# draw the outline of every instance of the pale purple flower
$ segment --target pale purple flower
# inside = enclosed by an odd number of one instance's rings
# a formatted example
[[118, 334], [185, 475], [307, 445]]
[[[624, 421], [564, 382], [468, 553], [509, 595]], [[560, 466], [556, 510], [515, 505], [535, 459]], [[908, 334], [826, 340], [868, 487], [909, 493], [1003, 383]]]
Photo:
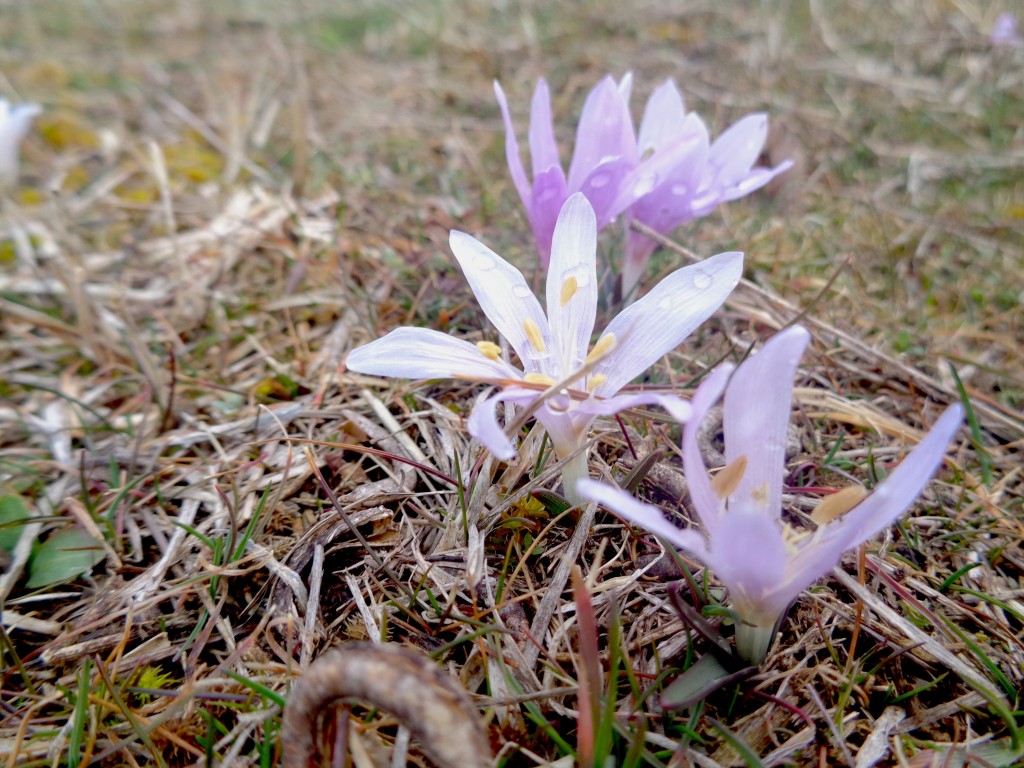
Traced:
[[[596, 222], [594, 210], [581, 193], [568, 199], [556, 223], [546, 289], [546, 315], [520, 271], [471, 236], [457, 231], [451, 233], [450, 246], [486, 316], [518, 355], [521, 369], [501, 360], [499, 347], [489, 340], [473, 344], [433, 330], [405, 327], [349, 353], [347, 367], [370, 374], [411, 378], [451, 378], [501, 380], [506, 388], [476, 405], [468, 420], [468, 430], [498, 457], [506, 461], [516, 455], [513, 444], [497, 421], [497, 406], [504, 401], [527, 406], [542, 398], [534, 414], [547, 430], [557, 457], [569, 460], [563, 475], [565, 495], [575, 500], [575, 480], [586, 475], [585, 439], [595, 418], [641, 404], [658, 404], [680, 421], [690, 416], [689, 404], [675, 396], [641, 392], [619, 395], [619, 390], [683, 340], [720, 306], [739, 280], [742, 269], [742, 253], [724, 253], [696, 265], [679, 269], [611, 321], [590, 350], [598, 296], [596, 268]], [[578, 378], [564, 385], [576, 373]]]
[[[720, 203], [736, 199], [761, 187], [792, 164], [787, 161], [772, 169], [755, 166], [767, 134], [767, 116], [755, 113], [740, 120], [711, 145], [707, 128], [695, 113], [686, 114], [681, 95], [671, 79], [657, 89], [648, 100], [637, 136], [628, 110], [632, 79], [628, 73], [619, 84], [607, 76], [588, 95], [578, 124], [575, 147], [567, 178], [563, 170], [554, 133], [548, 84], [541, 78], [532, 99], [528, 138], [533, 175], [532, 182], [526, 174], [505, 95], [497, 81], [494, 86], [506, 130], [506, 157], [515, 186], [525, 206], [543, 264], [547, 265], [554, 223], [561, 206], [570, 194], [583, 191], [595, 209], [599, 231], [624, 213], [665, 234], [685, 222], [711, 212]], [[633, 289], [654, 247], [654, 240], [631, 232], [623, 270], [624, 294]]]
[[0, 188], [14, 184], [17, 180], [19, 164], [19, 146], [30, 126], [32, 119], [42, 111], [37, 104], [27, 103], [12, 106], [5, 99], [0, 99]]
[[[686, 113], [683, 98], [671, 78], [651, 94], [640, 125], [637, 152], [642, 157], [656, 157], [667, 154], [673, 158], [667, 171], [658, 177], [652, 188], [629, 205], [628, 216], [662, 234], [668, 234], [684, 223], [711, 213], [719, 204], [740, 198], [762, 187], [793, 165], [789, 159], [772, 168], [756, 165], [767, 137], [768, 119], [764, 113], [753, 113], [736, 122], [710, 144], [708, 128], [696, 113]], [[631, 230], [622, 271], [623, 294], [627, 295], [637, 283], [656, 244], [651, 238]]]
[[[733, 372], [732, 365], [719, 366], [702, 382], [692, 401], [693, 415], [684, 428], [683, 460], [692, 502], [705, 532], [682, 530], [667, 521], [659, 509], [640, 502], [623, 491], [589, 480], [581, 481], [578, 491], [705, 562], [729, 590], [737, 619], [737, 652], [750, 663], [760, 663], [766, 655], [779, 619], [796, 596], [836, 566], [844, 552], [860, 545], [897, 519], [913, 502], [942, 462], [946, 449], [962, 420], [962, 408], [957, 404], [946, 410], [926, 436], [874, 491], [835, 520], [822, 520], [813, 532], [796, 532], [781, 519], [786, 436], [791, 404], [793, 374], [810, 336], [802, 327], [794, 327], [777, 335]], [[709, 478], [696, 438], [702, 420], [726, 390], [723, 411], [726, 467], [715, 485]]]
[[1018, 19], [1011, 12], [1003, 12], [998, 16], [989, 36], [990, 44], [994, 46], [1017, 47], [1024, 45], [1024, 40], [1019, 31]]

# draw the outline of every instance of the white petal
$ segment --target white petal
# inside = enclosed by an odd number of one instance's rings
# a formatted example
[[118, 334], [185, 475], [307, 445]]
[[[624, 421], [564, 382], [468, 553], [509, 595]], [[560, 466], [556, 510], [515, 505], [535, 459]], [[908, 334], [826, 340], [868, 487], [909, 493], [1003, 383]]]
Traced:
[[[551, 360], [551, 341], [547, 320], [537, 300], [519, 270], [470, 235], [454, 230], [450, 237], [450, 245], [481, 307], [496, 329], [505, 337], [516, 352], [527, 372], [545, 372]], [[533, 323], [543, 341], [541, 350], [528, 337], [527, 323]]]
[[682, 342], [692, 331], [719, 308], [738, 282], [742, 273], [743, 254], [738, 252], [729, 252], [712, 257], [698, 264], [684, 267], [669, 275], [647, 294], [627, 308], [612, 321], [604, 333], [614, 333], [617, 343], [595, 370], [608, 378], [595, 394], [606, 397], [613, 394]]
[[786, 441], [792, 403], [793, 379], [797, 366], [810, 338], [809, 333], [799, 325], [777, 334], [766, 343], [761, 351], [744, 361], [735, 372], [725, 393], [724, 405], [725, 463], [730, 464], [741, 456], [747, 457], [746, 470], [729, 500], [731, 508], [763, 514], [774, 520], [781, 516], [781, 500]]
[[415, 379], [455, 378], [520, 379], [521, 373], [503, 361], [489, 359], [474, 344], [431, 329], [411, 327], [400, 327], [381, 338], [351, 351], [346, 360], [346, 367], [351, 370], [374, 375]]
[[552, 377], [559, 379], [580, 368], [586, 356], [595, 320], [598, 293], [596, 273], [596, 222], [594, 212], [590, 204], [582, 194], [576, 193], [568, 199], [562, 209], [555, 228], [546, 285], [547, 315], [555, 353], [561, 367]]
[[608, 416], [616, 414], [626, 409], [644, 405], [656, 405], [664, 409], [676, 422], [685, 423], [692, 415], [692, 409], [689, 403], [676, 395], [648, 392], [621, 394], [605, 399], [588, 399], [578, 404], [577, 409], [583, 412], [597, 416]]

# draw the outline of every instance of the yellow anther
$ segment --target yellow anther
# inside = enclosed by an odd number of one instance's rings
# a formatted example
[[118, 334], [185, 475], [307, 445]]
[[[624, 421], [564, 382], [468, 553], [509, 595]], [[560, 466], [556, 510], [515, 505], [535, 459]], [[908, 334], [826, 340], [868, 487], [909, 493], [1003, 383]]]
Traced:
[[577, 292], [578, 288], [578, 282], [575, 276], [569, 276], [563, 283], [561, 288], [560, 299], [561, 306], [564, 308]]
[[616, 342], [616, 336], [612, 333], [607, 333], [600, 338], [586, 358], [587, 363], [594, 362], [602, 357], [613, 348]]
[[475, 344], [482, 355], [491, 360], [499, 360], [501, 349], [497, 344], [489, 341], [480, 341]]
[[829, 523], [847, 513], [865, 498], [867, 492], [862, 486], [853, 485], [827, 496], [816, 506], [811, 515], [811, 519], [818, 525], [823, 525]]
[[537, 352], [542, 353], [546, 352], [546, 345], [542, 334], [536, 322], [529, 318], [523, 321], [523, 328], [531, 344]]
[[593, 374], [588, 377], [587, 388], [587, 392], [593, 392], [607, 381], [607, 376], [603, 374], [597, 373], [598, 374]]
[[523, 379], [524, 382], [534, 384], [538, 384], [550, 387], [556, 383], [556, 380], [544, 374], [535, 372], [531, 372], [526, 374]]
[[726, 499], [736, 490], [747, 468], [747, 459], [746, 455], [741, 455], [718, 472], [711, 481], [711, 489], [719, 499]]

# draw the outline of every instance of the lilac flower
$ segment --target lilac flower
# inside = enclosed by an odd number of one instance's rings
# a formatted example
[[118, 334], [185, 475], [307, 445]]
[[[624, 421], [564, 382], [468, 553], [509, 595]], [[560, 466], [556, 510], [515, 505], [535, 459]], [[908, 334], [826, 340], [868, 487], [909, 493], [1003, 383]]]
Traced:
[[[774, 336], [759, 353], [741, 364], [731, 377], [732, 365], [721, 365], [706, 378], [692, 400], [693, 415], [684, 428], [683, 459], [693, 505], [704, 528], [704, 535], [675, 527], [654, 507], [640, 502], [620, 490], [589, 480], [580, 482], [579, 494], [602, 503], [629, 521], [643, 527], [703, 561], [729, 589], [737, 618], [737, 651], [742, 658], [757, 665], [766, 657], [778, 620], [799, 593], [835, 567], [844, 552], [858, 546], [890, 524], [909, 507], [941, 463], [946, 448], [963, 419], [960, 405], [948, 408], [928, 434], [895, 470], [866, 497], [860, 488], [844, 490], [826, 500], [811, 518], [819, 524], [813, 532], [795, 532], [781, 518], [786, 435], [791, 403], [793, 374], [810, 335], [798, 326]], [[710, 481], [696, 440], [701, 421], [724, 391], [725, 468]]]
[[991, 45], [996, 46], [1015, 47], [1019, 47], [1024, 44], [1024, 40], [1019, 31], [1018, 20], [1011, 12], [1004, 12], [999, 15], [990, 33], [989, 40]]
[[[684, 223], [711, 213], [719, 204], [740, 198], [764, 186], [773, 178], [791, 167], [792, 161], [787, 160], [771, 169], [755, 165], [767, 137], [768, 119], [764, 113], [750, 114], [730, 127], [710, 146], [708, 128], [696, 113], [686, 113], [682, 96], [672, 80], [668, 80], [650, 95], [640, 126], [637, 152], [642, 157], [668, 154], [673, 158], [670, 169], [658, 178], [655, 186], [630, 205], [629, 216], [659, 233], [668, 234]], [[623, 292], [626, 296], [637, 283], [656, 244], [653, 239], [631, 230], [623, 268]]]
[[498, 457], [506, 461], [516, 454], [512, 443], [497, 421], [497, 406], [501, 401], [536, 407], [535, 415], [548, 432], [557, 458], [569, 460], [563, 472], [563, 491], [575, 502], [575, 480], [587, 476], [585, 441], [594, 418], [641, 404], [658, 404], [680, 421], [690, 416], [689, 404], [674, 396], [649, 393], [617, 394], [625, 385], [673, 348], [720, 306], [739, 280], [743, 264], [741, 253], [723, 253], [698, 265], [679, 269], [614, 319], [587, 353], [595, 321], [598, 290], [596, 272], [596, 220], [594, 211], [582, 193], [569, 197], [555, 225], [546, 290], [547, 315], [517, 269], [468, 234], [453, 232], [449, 243], [485, 314], [518, 355], [522, 370], [501, 359], [498, 345], [490, 341], [471, 343], [425, 328], [401, 328], [348, 354], [349, 369], [384, 376], [501, 380], [506, 388], [477, 405], [468, 419], [468, 430]]
[[26, 103], [12, 107], [6, 100], [0, 98], [0, 188], [13, 184], [17, 181], [19, 161], [19, 144], [29, 129], [32, 119], [41, 112], [41, 108], [36, 104]]
[[[564, 200], [574, 192], [583, 192], [595, 209], [599, 231], [623, 213], [665, 234], [686, 221], [710, 213], [718, 204], [745, 196], [791, 166], [788, 161], [772, 169], [754, 166], [767, 135], [767, 117], [762, 114], [749, 115], [728, 130], [711, 146], [707, 128], [695, 113], [686, 114], [681, 96], [673, 81], [667, 81], [652, 94], [646, 105], [638, 136], [634, 131], [628, 104], [632, 79], [628, 73], [619, 84], [607, 76], [588, 95], [578, 126], [574, 153], [567, 178], [563, 171], [554, 134], [548, 85], [540, 79], [532, 100], [528, 139], [534, 180], [530, 181], [523, 166], [506, 98], [498, 82], [494, 86], [506, 129], [506, 156], [513, 180], [525, 207], [543, 263], [547, 265], [554, 222]], [[624, 294], [633, 289], [655, 245], [651, 239], [631, 232], [623, 272]]]

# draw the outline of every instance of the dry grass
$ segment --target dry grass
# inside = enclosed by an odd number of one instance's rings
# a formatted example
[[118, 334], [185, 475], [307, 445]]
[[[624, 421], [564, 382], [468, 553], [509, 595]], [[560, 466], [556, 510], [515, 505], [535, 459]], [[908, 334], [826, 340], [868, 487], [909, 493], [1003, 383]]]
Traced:
[[[2, 575], [0, 753], [9, 765], [272, 765], [288, 686], [314, 660], [344, 639], [383, 638], [424, 648], [476, 698], [501, 765], [573, 764], [581, 697], [604, 701], [596, 731], [617, 765], [999, 765], [1013, 761], [1024, 666], [1021, 295], [1024, 143], [1016, 120], [1024, 106], [1022, 50], [989, 49], [984, 36], [999, 10], [982, 3], [778, 3], [728, 10], [695, 2], [685, 13], [597, 1], [571, 17], [544, 4], [303, 4], [282, 16], [265, 3], [79, 3], [45, 0], [0, 8], [0, 87], [47, 108], [24, 148], [24, 184], [3, 206], [0, 237], [0, 495], [20, 497], [33, 517]], [[864, 548], [792, 608], [772, 655], [757, 675], [678, 713], [661, 713], [656, 700], [665, 683], [708, 650], [668, 606], [668, 584], [680, 577], [655, 540], [592, 507], [563, 513], [549, 494], [558, 482], [538, 435], [525, 439], [522, 464], [506, 467], [483, 456], [463, 427], [478, 388], [450, 383], [384, 382], [344, 371], [346, 351], [400, 324], [420, 324], [474, 338], [484, 321], [446, 249], [449, 229], [466, 229], [527, 267], [531, 242], [505, 171], [491, 78], [501, 77], [522, 125], [534, 78], [548, 76], [565, 142], [586, 89], [603, 74], [633, 69], [641, 96], [664, 76], [676, 76], [691, 105], [720, 127], [747, 111], [767, 108], [778, 131], [769, 154], [800, 161], [774, 192], [739, 202], [677, 234], [697, 254], [745, 249], [749, 281], [713, 320], [651, 374], [651, 383], [687, 390], [709, 365], [744, 351], [802, 313], [816, 336], [799, 384], [789, 485], [792, 489], [877, 481], [958, 394], [956, 371], [974, 415], [941, 475], [900, 527]], [[685, 489], [675, 452], [679, 431], [643, 413], [597, 430], [591, 474], [621, 479], [640, 465], [639, 494], [673, 508]], [[400, 723], [357, 708], [347, 739], [357, 766], [426, 761]], [[89, 567], [74, 581], [28, 589], [30, 546], [68, 528], [84, 531]], [[697, 569], [683, 594], [712, 606], [725, 596]], [[589, 621], [595, 622], [603, 672], [586, 671]], [[653, 262], [650, 283], [685, 257], [667, 248]], [[570, 565], [580, 567], [590, 603], [569, 587]]]

